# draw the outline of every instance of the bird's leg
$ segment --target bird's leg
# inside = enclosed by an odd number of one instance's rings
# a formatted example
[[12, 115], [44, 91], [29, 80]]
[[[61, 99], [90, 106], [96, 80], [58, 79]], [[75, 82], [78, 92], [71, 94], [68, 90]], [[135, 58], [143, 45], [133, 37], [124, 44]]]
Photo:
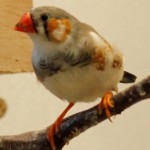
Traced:
[[107, 117], [111, 122], [110, 116], [111, 118], [111, 114], [109, 110], [109, 109], [114, 107], [114, 105], [111, 100], [111, 99], [113, 95], [113, 93], [111, 92], [107, 92], [107, 94], [106, 92], [104, 96], [103, 96], [101, 101], [98, 105], [98, 108], [100, 112], [103, 108], [104, 109]]
[[60, 124], [61, 124], [64, 117], [69, 110], [73, 107], [74, 103], [70, 102], [68, 106], [66, 108], [56, 120], [50, 127], [50, 128], [48, 132], [48, 139], [51, 144], [52, 150], [56, 150], [56, 146], [54, 140], [54, 134], [59, 131]]

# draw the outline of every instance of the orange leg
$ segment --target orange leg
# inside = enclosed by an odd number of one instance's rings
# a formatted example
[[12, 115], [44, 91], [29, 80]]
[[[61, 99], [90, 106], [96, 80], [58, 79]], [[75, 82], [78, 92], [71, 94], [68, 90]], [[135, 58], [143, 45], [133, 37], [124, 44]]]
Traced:
[[73, 107], [74, 103], [70, 102], [66, 109], [65, 109], [57, 119], [51, 126], [48, 132], [48, 139], [51, 144], [52, 148], [52, 150], [56, 150], [56, 146], [54, 140], [54, 136], [55, 132], [58, 132], [59, 130], [60, 124], [61, 124], [64, 117], [69, 110]]
[[111, 92], [107, 92], [107, 94], [106, 92], [104, 96], [103, 96], [101, 101], [98, 106], [99, 111], [102, 111], [100, 110], [105, 109], [106, 116], [107, 116], [110, 121], [111, 121], [110, 116], [111, 118], [111, 112], [110, 114], [109, 108], [113, 108], [114, 106], [111, 100], [111, 99], [113, 95], [113, 93]]

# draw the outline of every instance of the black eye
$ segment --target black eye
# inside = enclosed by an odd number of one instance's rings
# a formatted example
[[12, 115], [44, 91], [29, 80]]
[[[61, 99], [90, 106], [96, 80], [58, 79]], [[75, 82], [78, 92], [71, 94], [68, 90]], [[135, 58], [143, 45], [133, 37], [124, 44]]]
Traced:
[[43, 22], [47, 21], [48, 17], [46, 14], [42, 14], [41, 17], [42, 21], [45, 21]]

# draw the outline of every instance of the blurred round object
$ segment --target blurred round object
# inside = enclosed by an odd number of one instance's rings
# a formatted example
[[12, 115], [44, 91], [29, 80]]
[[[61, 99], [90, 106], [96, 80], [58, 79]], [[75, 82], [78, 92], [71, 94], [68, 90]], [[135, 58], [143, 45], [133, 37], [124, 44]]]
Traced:
[[4, 101], [1, 97], [0, 99], [0, 118], [2, 118], [5, 114], [7, 110], [7, 105], [5, 101], [5, 99]]

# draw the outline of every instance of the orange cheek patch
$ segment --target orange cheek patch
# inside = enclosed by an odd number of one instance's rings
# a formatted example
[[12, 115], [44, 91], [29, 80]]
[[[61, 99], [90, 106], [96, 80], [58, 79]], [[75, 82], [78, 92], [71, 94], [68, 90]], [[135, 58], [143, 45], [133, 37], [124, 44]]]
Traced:
[[57, 19], [53, 18], [51, 19], [50, 19], [48, 23], [48, 27], [49, 35], [52, 40], [56, 42], [61, 42], [66, 41], [64, 40], [68, 37], [67, 36], [71, 31], [72, 26], [71, 25], [68, 19]]
[[54, 18], [50, 19], [50, 21], [48, 23], [48, 28], [50, 32], [53, 32], [53, 30], [57, 29], [59, 26], [58, 20]]
[[68, 19], [63, 19], [61, 20], [62, 24], [64, 24], [66, 27], [66, 34], [69, 34], [71, 31], [71, 25]]

